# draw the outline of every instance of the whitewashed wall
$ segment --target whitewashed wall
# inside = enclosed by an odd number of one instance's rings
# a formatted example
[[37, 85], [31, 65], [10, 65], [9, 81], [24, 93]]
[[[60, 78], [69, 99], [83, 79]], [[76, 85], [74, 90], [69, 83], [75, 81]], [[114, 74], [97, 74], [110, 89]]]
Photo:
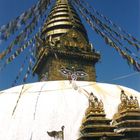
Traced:
[[93, 92], [97, 97], [103, 101], [106, 113], [108, 118], [112, 118], [113, 114], [116, 113], [118, 104], [120, 103], [120, 97], [121, 89], [123, 89], [127, 95], [131, 95], [137, 96], [140, 102], [140, 93], [131, 89], [124, 87], [116, 85], [106, 84], [102, 83], [86, 82], [75, 82], [78, 87], [77, 91], [73, 88], [69, 81], [55, 81], [53, 82], [42, 82], [30, 84], [23, 85], [6, 90], [0, 92], [0, 140], [53, 140], [53, 138], [50, 138], [46, 132], [47, 131], [57, 130], [55, 131], [61, 130], [61, 126], [63, 125], [65, 126], [64, 135], [66, 140], [76, 140], [78, 137], [78, 131], [81, 124], [81, 121], [84, 115], [85, 110], [88, 105], [88, 99], [85, 95], [84, 89], [89, 92]]

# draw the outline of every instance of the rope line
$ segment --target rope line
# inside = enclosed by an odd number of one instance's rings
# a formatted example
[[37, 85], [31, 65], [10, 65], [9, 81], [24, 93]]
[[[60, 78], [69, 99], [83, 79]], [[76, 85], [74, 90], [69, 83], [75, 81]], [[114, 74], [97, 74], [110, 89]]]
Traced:
[[41, 86], [41, 90], [39, 92], [36, 100], [34, 113], [33, 116], [34, 120], [35, 120], [37, 108], [38, 103], [40, 95], [41, 95], [42, 90], [46, 83]]

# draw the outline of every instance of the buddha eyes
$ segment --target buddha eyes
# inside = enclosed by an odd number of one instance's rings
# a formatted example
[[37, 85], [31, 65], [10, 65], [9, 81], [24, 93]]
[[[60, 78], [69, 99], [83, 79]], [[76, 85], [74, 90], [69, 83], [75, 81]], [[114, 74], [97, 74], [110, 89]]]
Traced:
[[69, 75], [76, 75], [78, 77], [84, 77], [88, 75], [88, 74], [81, 70], [81, 71], [72, 70], [65, 68], [61, 68], [60, 71], [61, 73], [68, 76]]

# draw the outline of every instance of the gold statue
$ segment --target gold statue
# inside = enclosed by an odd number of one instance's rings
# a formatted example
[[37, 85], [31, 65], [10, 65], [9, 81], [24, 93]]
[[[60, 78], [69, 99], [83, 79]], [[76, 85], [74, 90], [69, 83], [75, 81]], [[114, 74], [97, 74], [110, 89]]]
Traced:
[[122, 89], [120, 98], [121, 102], [118, 107], [118, 112], [122, 112], [126, 110], [129, 110], [140, 109], [139, 107], [139, 103], [136, 96], [135, 99], [132, 95], [129, 97], [125, 94], [123, 90]]
[[88, 99], [89, 102], [89, 106], [86, 112], [88, 113], [92, 112], [93, 113], [104, 113], [104, 109], [102, 100], [99, 101], [97, 97], [91, 92]]

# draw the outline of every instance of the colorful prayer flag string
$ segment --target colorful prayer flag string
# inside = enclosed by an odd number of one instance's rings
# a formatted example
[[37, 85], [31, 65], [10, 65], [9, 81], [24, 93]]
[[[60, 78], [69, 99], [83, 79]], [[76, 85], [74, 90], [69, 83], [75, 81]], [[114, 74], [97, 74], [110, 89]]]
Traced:
[[102, 18], [109, 24], [117, 30], [121, 32], [127, 37], [131, 39], [135, 42], [140, 44], [140, 41], [138, 40], [129, 33], [128, 33], [122, 28], [114, 23], [107, 17], [100, 13], [94, 8], [88, 4], [89, 3], [83, 0], [79, 0], [81, 1], [77, 0], [75, 1], [80, 2], [84, 5], [88, 7], [89, 7], [90, 11], [97, 15], [98, 16]]
[[19, 80], [20, 77], [22, 73], [25, 68], [24, 68], [26, 63], [28, 59], [31, 59], [34, 64], [35, 60], [35, 57], [33, 51], [34, 53], [35, 48], [35, 44], [32, 44], [32, 46], [29, 50], [29, 52], [26, 56], [23, 62], [17, 75], [12, 85], [12, 87], [16, 85], [18, 80]]
[[129, 64], [133, 65], [135, 70], [139, 71], [140, 69], [140, 64], [136, 61], [130, 56], [116, 45], [117, 44], [113, 41], [107, 36], [106, 35], [104, 32], [100, 31], [86, 15], [84, 15], [83, 10], [81, 10], [78, 6], [77, 8], [79, 12], [80, 12], [82, 16], [91, 27], [94, 31], [102, 37], [106, 43], [107, 44], [112, 47], [115, 48], [116, 51], [119, 52], [119, 53], [123, 58], [127, 60], [128, 64]]
[[1, 43], [3, 40], [7, 40], [10, 36], [12, 34], [18, 30], [23, 26], [21, 25], [25, 25], [30, 18], [40, 15], [38, 16], [42, 16], [45, 11], [47, 7], [50, 3], [50, 0], [39, 0], [39, 2], [31, 7], [30, 9], [23, 13], [15, 19], [11, 21], [6, 25], [1, 26], [0, 29], [0, 37]]
[[137, 51], [140, 50], [140, 45], [139, 45], [136, 43], [130, 40], [126, 37], [113, 29], [111, 27], [104, 23], [98, 18], [94, 15], [86, 8], [85, 9], [85, 5], [84, 7], [83, 4], [79, 1], [81, 0], [77, 0], [75, 3], [77, 4], [77, 6], [81, 7], [82, 10], [88, 15], [89, 15], [89, 16], [92, 20], [92, 21], [96, 23], [96, 25], [100, 27], [101, 29], [105, 31], [112, 37], [120, 44], [122, 43], [117, 39], [113, 36], [116, 35], [114, 36], [119, 37], [119, 39], [126, 41], [131, 45], [136, 47]]

